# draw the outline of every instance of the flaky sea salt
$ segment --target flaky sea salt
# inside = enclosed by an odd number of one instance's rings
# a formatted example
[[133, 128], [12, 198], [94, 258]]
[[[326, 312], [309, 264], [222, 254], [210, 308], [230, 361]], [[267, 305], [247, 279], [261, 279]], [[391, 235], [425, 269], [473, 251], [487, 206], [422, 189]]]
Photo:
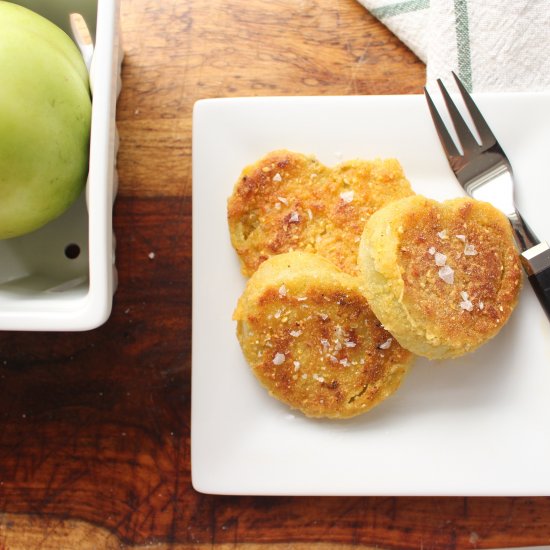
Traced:
[[473, 307], [473, 305], [469, 297], [468, 293], [466, 291], [462, 291], [461, 290], [460, 295], [462, 299], [462, 302], [460, 302], [460, 307], [465, 310], [468, 311], [472, 311]]
[[273, 364], [277, 365], [281, 365], [285, 360], [285, 354], [281, 353], [276, 353], [276, 354], [273, 359]]
[[466, 244], [464, 250], [464, 255], [467, 256], [472, 256], [477, 255], [477, 252], [474, 245], [472, 244]]
[[328, 340], [323, 338], [323, 339], [320, 340], [321, 343], [323, 347], [327, 348], [328, 346], [329, 348], [329, 342]]
[[340, 197], [345, 203], [349, 203], [353, 201], [354, 197], [354, 191], [352, 190], [348, 190], [350, 191], [347, 191], [340, 193]]
[[447, 256], [446, 255], [439, 252], [436, 252], [434, 255], [435, 262], [437, 266], [442, 267], [440, 266], [445, 266], [447, 258]]
[[393, 338], [388, 338], [386, 341], [379, 346], [378, 345], [379, 349], [385, 349], [383, 350], [389, 349], [392, 343]]
[[299, 361], [294, 361], [293, 363], [295, 371], [299, 370], [301, 365]]
[[290, 330], [290, 335], [294, 337], [299, 337], [302, 333], [302, 331], [300, 330], [292, 330], [291, 332]]
[[448, 238], [447, 234], [447, 230], [443, 230], [437, 233], [437, 234], [440, 239], [444, 240]]
[[428, 253], [433, 256], [436, 252], [435, 246], [434, 248], [433, 246], [428, 249]]
[[479, 309], [482, 310], [484, 309], [484, 304], [481, 300], [478, 305]]
[[345, 340], [345, 346], [351, 348], [356, 347], [356, 343], [352, 341], [347, 340], [346, 342]]
[[300, 218], [298, 213], [294, 211], [293, 211], [290, 216], [289, 221], [291, 223], [296, 223], [300, 221]]
[[454, 271], [450, 266], [446, 265], [442, 267], [441, 267], [438, 272], [439, 277], [446, 283], [449, 284], [453, 284], [454, 282]]
[[282, 177], [281, 177], [280, 173], [276, 173], [273, 177], [272, 180], [276, 182], [278, 182], [282, 181]]
[[288, 204], [288, 200], [286, 198], [282, 197], [277, 197], [278, 201], [286, 205]]
[[281, 297], [283, 297], [287, 295], [287, 289], [284, 283], [279, 287], [279, 291], [278, 292]]
[[461, 234], [457, 235], [455, 235], [456, 238], [464, 242], [466, 241], [466, 236]]

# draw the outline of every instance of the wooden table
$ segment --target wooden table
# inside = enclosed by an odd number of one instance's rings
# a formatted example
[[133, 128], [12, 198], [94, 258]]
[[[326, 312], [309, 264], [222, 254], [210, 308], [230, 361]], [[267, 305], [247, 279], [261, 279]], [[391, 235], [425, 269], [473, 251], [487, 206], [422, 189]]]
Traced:
[[134, 546], [152, 548], [275, 548], [284, 549], [369, 547], [386, 548], [482, 548], [550, 543], [550, 498], [275, 498], [208, 496], [193, 491], [190, 481], [191, 241], [191, 113], [195, 99], [218, 96], [421, 93], [426, 67], [354, 0], [122, 0], [121, 21], [125, 55], [118, 119], [121, 141], [119, 159], [120, 188], [114, 211], [119, 279], [112, 317], [102, 328], [85, 333], [0, 333], [0, 549], [107, 549]]

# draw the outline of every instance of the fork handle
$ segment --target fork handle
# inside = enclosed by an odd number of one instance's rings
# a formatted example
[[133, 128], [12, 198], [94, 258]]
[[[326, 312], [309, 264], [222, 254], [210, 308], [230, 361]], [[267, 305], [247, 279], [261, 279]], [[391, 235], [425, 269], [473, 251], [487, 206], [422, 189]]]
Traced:
[[514, 213], [508, 216], [510, 222], [514, 233], [514, 236], [520, 250], [525, 251], [539, 244], [540, 240], [536, 236], [517, 209], [515, 209]]
[[522, 263], [528, 275], [528, 279], [534, 290], [549, 320], [550, 320], [550, 247], [545, 240], [522, 253], [521, 256]]

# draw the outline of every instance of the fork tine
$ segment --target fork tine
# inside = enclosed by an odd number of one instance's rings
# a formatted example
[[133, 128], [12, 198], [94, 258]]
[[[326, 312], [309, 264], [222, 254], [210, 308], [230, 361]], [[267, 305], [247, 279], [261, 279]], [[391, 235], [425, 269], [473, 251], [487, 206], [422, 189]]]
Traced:
[[470, 95], [462, 82], [453, 70], [452, 73], [463, 99], [482, 141], [482, 145], [486, 148], [490, 147], [496, 143], [497, 141], [493, 133]]
[[459, 140], [465, 154], [468, 152], [479, 148], [480, 146], [451, 98], [441, 79], [438, 79], [437, 82], [442, 94], [450, 116], [456, 131]]
[[434, 124], [442, 145], [448, 157], [458, 157], [460, 154], [441, 117], [431, 97], [426, 88], [423, 89]]

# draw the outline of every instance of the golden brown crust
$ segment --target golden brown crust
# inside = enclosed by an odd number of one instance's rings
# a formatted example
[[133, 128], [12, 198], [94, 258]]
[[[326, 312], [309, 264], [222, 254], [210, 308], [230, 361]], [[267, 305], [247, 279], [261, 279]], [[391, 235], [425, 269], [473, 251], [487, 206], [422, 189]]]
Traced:
[[250, 276], [264, 260], [274, 255], [294, 250], [321, 254], [347, 273], [357, 274], [357, 253], [359, 242], [365, 223], [373, 212], [390, 201], [411, 195], [412, 191], [399, 163], [395, 159], [367, 161], [347, 161], [331, 170], [312, 157], [284, 150], [271, 152], [256, 163], [244, 169], [228, 202], [228, 219], [232, 244], [240, 257], [243, 274]]
[[238, 321], [238, 337], [245, 356], [255, 375], [274, 397], [312, 417], [346, 418], [365, 412], [382, 401], [397, 389], [412, 360], [412, 354], [400, 347], [372, 314], [358, 279], [342, 272], [320, 256], [301, 252], [294, 252], [275, 256], [263, 263], [249, 281], [234, 314], [234, 319]]
[[433, 358], [453, 357], [472, 351], [498, 333], [509, 317], [517, 302], [521, 285], [521, 269], [510, 226], [504, 215], [490, 204], [467, 198], [455, 199], [441, 203], [418, 196], [394, 202], [372, 216], [365, 228], [360, 247], [359, 261], [372, 309], [384, 325], [403, 346], [417, 354]]

